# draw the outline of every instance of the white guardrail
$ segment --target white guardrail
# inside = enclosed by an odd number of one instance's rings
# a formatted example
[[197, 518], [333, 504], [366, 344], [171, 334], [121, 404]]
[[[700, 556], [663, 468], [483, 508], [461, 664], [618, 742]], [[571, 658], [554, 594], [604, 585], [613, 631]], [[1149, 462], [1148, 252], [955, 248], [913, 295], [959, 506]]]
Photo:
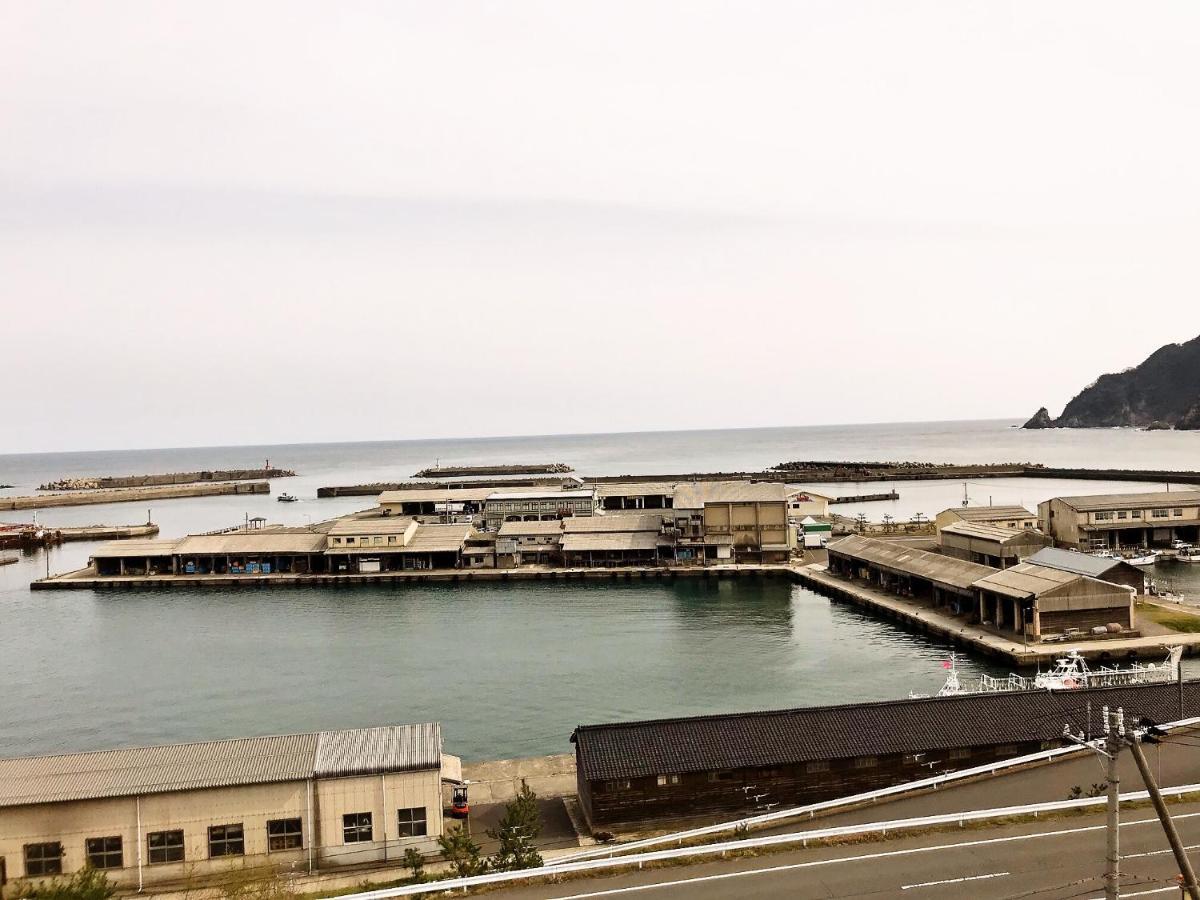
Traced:
[[[476, 886], [554, 877], [563, 874], [625, 868], [665, 860], [719, 855], [748, 849], [797, 844], [837, 837], [873, 834], [949, 824], [958, 824], [1012, 816], [1032, 815], [1101, 806], [1107, 802], [1104, 796], [961, 812], [818, 829], [621, 855], [629, 851], [666, 843], [675, 843], [741, 828], [767, 824], [838, 808], [858, 805], [1014, 768], [1084, 752], [1086, 747], [1068, 746], [894, 786], [871, 792], [612, 846], [603, 846], [555, 860], [537, 868], [449, 879], [343, 895], [338, 900], [377, 900], [467, 889]], [[1163, 796], [1177, 796], [1200, 791], [1200, 783], [1162, 788]], [[1200, 724], [1200, 716], [1158, 726], [1166, 731]], [[1122, 802], [1149, 799], [1147, 791], [1121, 793]]]
[[[750, 849], [795, 844], [807, 846], [808, 842], [855, 835], [877, 834], [942, 825], [982, 821], [992, 819], [1087, 808], [1106, 804], [1108, 798], [1102, 797], [958, 812], [915, 818], [868, 823], [728, 841], [691, 847], [680, 847], [637, 854], [546, 865], [538, 868], [493, 873], [343, 895], [337, 900], [374, 900], [467, 889], [477, 886], [554, 877], [570, 873], [603, 871], [608, 869], [641, 868], [647, 863], [691, 857], [718, 855]], [[1200, 783], [1162, 789], [1163, 796], [1175, 796], [1200, 791]], [[1121, 802], [1149, 799], [1147, 790], [1120, 794]]]

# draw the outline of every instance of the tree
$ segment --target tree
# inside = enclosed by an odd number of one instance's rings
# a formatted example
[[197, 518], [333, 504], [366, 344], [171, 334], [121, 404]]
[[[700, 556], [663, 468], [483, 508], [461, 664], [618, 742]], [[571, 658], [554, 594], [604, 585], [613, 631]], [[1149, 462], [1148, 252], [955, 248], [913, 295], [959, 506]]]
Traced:
[[543, 860], [533, 845], [541, 830], [540, 814], [537, 804], [537, 795], [523, 781], [521, 792], [506, 807], [497, 829], [488, 831], [489, 836], [500, 842], [496, 853], [490, 860], [491, 867], [498, 871], [525, 869], [543, 866]]
[[26, 881], [18, 882], [12, 896], [18, 900], [109, 900], [116, 895], [116, 888], [108, 879], [105, 873], [87, 866], [67, 877], [56, 877], [47, 882], [35, 884]]
[[450, 829], [437, 838], [442, 857], [451, 864], [457, 876], [462, 877], [484, 874], [488, 866], [481, 858], [481, 849], [461, 827]]
[[410, 847], [405, 850], [403, 857], [403, 865], [412, 871], [414, 880], [421, 883], [424, 879], [424, 859], [421, 853], [413, 847]]

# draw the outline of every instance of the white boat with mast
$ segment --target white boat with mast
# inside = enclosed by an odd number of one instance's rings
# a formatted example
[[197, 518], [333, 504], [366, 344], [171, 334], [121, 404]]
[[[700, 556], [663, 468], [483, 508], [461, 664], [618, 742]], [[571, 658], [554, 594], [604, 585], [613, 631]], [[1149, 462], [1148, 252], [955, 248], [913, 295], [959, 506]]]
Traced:
[[946, 681], [936, 696], [1033, 690], [1069, 690], [1091, 687], [1166, 683], [1178, 680], [1183, 646], [1170, 647], [1166, 658], [1160, 665], [1133, 663], [1126, 667], [1106, 666], [1091, 668], [1078, 650], [1073, 649], [1055, 660], [1055, 665], [1047, 672], [1039, 672], [1033, 677], [1011, 674], [1004, 678], [981, 674], [977, 685], [964, 688], [957, 672], [957, 655], [952, 653], [949, 661], [943, 664], [947, 671]]

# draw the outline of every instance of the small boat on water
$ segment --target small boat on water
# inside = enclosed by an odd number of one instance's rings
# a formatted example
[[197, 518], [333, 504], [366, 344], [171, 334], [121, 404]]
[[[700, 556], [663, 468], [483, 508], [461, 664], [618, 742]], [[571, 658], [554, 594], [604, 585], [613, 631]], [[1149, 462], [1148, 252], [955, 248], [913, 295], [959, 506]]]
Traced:
[[1162, 554], [1158, 551], [1151, 550], [1135, 555], [1124, 557], [1124, 561], [1132, 565], [1139, 566], [1152, 565], [1159, 561]]
[[[1056, 659], [1053, 668], [1046, 672], [1039, 672], [1032, 678], [1014, 674], [1001, 678], [983, 674], [975, 687], [964, 687], [956, 670], [956, 653], [943, 666], [947, 671], [946, 681], [936, 696], [1033, 690], [1070, 690], [1089, 687], [1165, 683], [1177, 680], [1183, 647], [1171, 647], [1164, 661], [1160, 665], [1135, 663], [1125, 667], [1105, 666], [1092, 669], [1078, 650], [1070, 650], [1063, 656]], [[922, 696], [910, 693], [910, 697]]]
[[1188, 547], [1179, 549], [1175, 557], [1175, 561], [1186, 563], [1200, 563], [1200, 548], [1188, 546]]
[[281, 493], [277, 498], [278, 502], [295, 502], [299, 499], [294, 496], [287, 493]]

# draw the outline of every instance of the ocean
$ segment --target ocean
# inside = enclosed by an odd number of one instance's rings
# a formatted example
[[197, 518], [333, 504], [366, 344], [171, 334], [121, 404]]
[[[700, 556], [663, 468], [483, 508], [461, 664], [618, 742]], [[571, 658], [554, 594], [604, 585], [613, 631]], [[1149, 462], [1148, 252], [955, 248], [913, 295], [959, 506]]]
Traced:
[[[355, 590], [304, 588], [262, 591], [30, 592], [31, 579], [84, 565], [93, 545], [80, 542], [0, 568], [0, 756], [437, 719], [445, 725], [448, 751], [472, 760], [570, 751], [569, 734], [580, 723], [897, 697], [937, 689], [948, 648], [797, 587], [772, 580], [664, 585], [430, 585]], [[159, 523], [164, 538], [229, 526], [257, 514], [288, 525], [316, 521], [371, 506], [371, 497], [315, 499], [318, 486], [407, 479], [433, 463], [564, 462], [583, 476], [752, 470], [798, 459], [953, 462], [1036, 462], [1061, 466], [1200, 469], [1200, 434], [1125, 430], [1022, 431], [1011, 420], [700, 431], [0, 455], [0, 482], [15, 485], [1, 494], [29, 494], [42, 482], [69, 476], [134, 474], [271, 465], [297, 470], [298, 477], [273, 481], [273, 491], [297, 494], [301, 502], [281, 505], [271, 496], [224, 496], [43, 510], [37, 520], [50, 525]], [[1151, 484], [985, 478], [977, 482], [898, 482], [898, 501], [836, 507], [844, 515], [928, 516], [962, 501], [1027, 504], [1060, 494], [1162, 489]], [[1163, 571], [1162, 582], [1200, 595], [1200, 576]], [[815, 486], [825, 494], [886, 491], [888, 483]], [[963, 675], [997, 671], [984, 660], [966, 659]], [[30, 521], [33, 512], [0, 512], [2, 521]]]

